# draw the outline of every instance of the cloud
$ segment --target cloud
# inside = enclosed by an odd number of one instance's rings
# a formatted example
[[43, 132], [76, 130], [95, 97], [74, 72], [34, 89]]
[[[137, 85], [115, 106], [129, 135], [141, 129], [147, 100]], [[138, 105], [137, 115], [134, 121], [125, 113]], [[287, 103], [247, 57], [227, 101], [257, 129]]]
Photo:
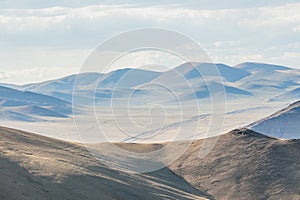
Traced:
[[300, 30], [300, 25], [298, 25], [294, 27], [293, 30], [294, 32], [298, 32], [299, 34]]
[[269, 8], [271, 7], [265, 7], [254, 9], [252, 12], [248, 12], [252, 14], [251, 15], [255, 16], [255, 17], [243, 19], [240, 23], [246, 26], [250, 26], [250, 27], [258, 29], [265, 28], [269, 28], [288, 27], [291, 31], [295, 26], [299, 25], [300, 19], [300, 15], [299, 11], [300, 7], [300, 3], [295, 3], [293, 4], [288, 4], [281, 6], [275, 7]]
[[[0, 72], [0, 82], [4, 83], [19, 84], [23, 84], [35, 82], [40, 82], [46, 80], [54, 79], [61, 76], [62, 75], [61, 70], [62, 72], [62, 68], [52, 68], [39, 67], [35, 68], [31, 68], [22, 70], [11, 71], [7, 72]], [[64, 73], [65, 75], [69, 74], [73, 74], [73, 70], [65, 70], [64, 68]]]
[[[1, 62], [0, 63], [0, 72], [20, 71], [33, 68], [46, 68], [50, 69], [55, 68], [60, 68], [61, 76], [65, 74], [63, 73], [72, 70], [74, 74], [77, 72], [87, 56], [88, 56], [91, 51], [87, 49], [73, 50], [54, 49], [32, 48], [19, 48], [17, 49], [9, 49], [1, 51], [0, 58]], [[35, 74], [31, 74], [31, 77], [35, 78]]]
[[126, 2], [121, 0], [117, 1], [101, 1], [101, 5], [97, 0], [81, 1], [74, 1], [74, 5], [67, 1], [26, 0], [26, 4], [22, 1], [4, 0], [0, 10], [0, 60], [1, 58], [0, 69], [8, 69], [44, 67], [51, 68], [63, 66], [74, 69], [78, 69], [90, 51], [96, 47], [99, 43], [121, 32], [143, 27], [160, 27], [174, 30], [187, 35], [207, 48], [211, 56], [220, 62], [226, 62], [230, 64], [235, 64], [246, 59], [252, 60], [271, 61], [278, 55], [278, 62], [295, 67], [300, 65], [299, 58], [291, 57], [289, 61], [282, 56], [285, 52], [294, 53], [299, 52], [299, 45], [289, 45], [299, 42], [300, 4], [295, 1], [274, 1], [265, 5], [258, 1], [221, 1], [217, 3], [205, 0], [197, 1], [167, 1], [170, 3], [132, 1]]
[[24, 0], [20, 1], [12, 0], [2, 0], [0, 3], [0, 8], [21, 8], [32, 9], [53, 7], [57, 6], [64, 7], [74, 8], [92, 5], [96, 5], [100, 4], [107, 5], [127, 5], [139, 7], [154, 6], [161, 6], [166, 5], [179, 6], [187, 8], [202, 9], [215, 9], [238, 8], [249, 8], [265, 6], [275, 6], [282, 5], [288, 3], [296, 3], [298, 0], [274, 0], [270, 1], [252, 0], [242, 0], [244, 1], [236, 0], [220, 0], [216, 1], [208, 0], [185, 0], [184, 2], [181, 0], [163, 0], [165, 1], [157, 0], [148, 1], [146, 0], [50, 0]]
[[[133, 7], [126, 5], [95, 5], [76, 8], [55, 7], [40, 9], [1, 9], [0, 19], [1, 42], [10, 46], [12, 42], [24, 46], [45, 46], [70, 48], [79, 47], [91, 47], [110, 36], [117, 33], [140, 27], [146, 27], [153, 26], [173, 29], [186, 34], [194, 38], [198, 41], [202, 39], [206, 41], [223, 40], [231, 41], [236, 40], [258, 38], [251, 34], [255, 34], [265, 37], [272, 35], [272, 38], [284, 35], [292, 35], [294, 38], [300, 22], [300, 3], [297, 3], [274, 7], [235, 9], [223, 9], [213, 10], [163, 6], [157, 7]], [[274, 31], [272, 34], [268, 31]]]

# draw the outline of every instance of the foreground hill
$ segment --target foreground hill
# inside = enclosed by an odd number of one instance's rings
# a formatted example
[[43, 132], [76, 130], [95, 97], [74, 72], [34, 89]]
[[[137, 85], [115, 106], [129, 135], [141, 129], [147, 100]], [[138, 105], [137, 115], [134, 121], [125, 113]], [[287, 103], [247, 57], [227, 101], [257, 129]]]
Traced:
[[16, 130], [0, 127], [0, 199], [21, 200], [28, 199], [32, 200], [49, 199], [73, 200], [80, 199], [87, 199], [91, 200], [96, 199], [187, 199], [205, 199], [205, 194], [197, 190], [192, 187], [180, 177], [167, 168], [151, 173], [142, 175], [136, 174], [131, 174], [113, 170], [101, 164], [91, 156], [83, 146], [44, 137]]
[[[253, 199], [260, 200], [273, 199], [271, 200], [285, 199], [300, 200], [300, 140], [282, 140], [266, 136], [256, 132], [246, 129], [238, 129], [218, 137], [205, 140], [195, 140], [186, 150], [180, 158], [168, 167], [199, 190], [207, 193], [215, 199], [230, 200], [244, 200]], [[179, 153], [181, 149], [186, 147], [186, 141], [178, 141], [170, 145], [169, 143], [153, 144], [136, 144], [128, 143], [118, 144], [121, 148], [136, 152], [146, 152], [163, 148], [167, 145], [169, 148], [157, 155], [156, 158], [166, 163], [171, 158]], [[109, 151], [107, 146], [103, 145], [103, 147], [96, 148], [103, 158], [109, 161], [112, 157], [117, 166], [130, 166], [136, 162], [130, 162], [135, 159], [140, 159], [140, 155], [129, 157], [124, 161], [125, 156], [115, 151]], [[200, 157], [200, 153], [211, 148], [213, 149], [203, 158]]]
[[179, 160], [174, 163], [171, 167], [175, 172], [197, 188], [205, 191], [217, 199], [255, 199], [259, 200], [268, 199], [295, 199], [300, 199], [300, 140], [280, 140], [262, 135], [246, 129], [236, 130], [221, 136], [213, 150], [203, 159], [199, 159], [199, 153], [203, 141], [194, 141], [191, 146]]
[[298, 101], [279, 111], [269, 116], [249, 125], [250, 129], [257, 131], [264, 134], [273, 136], [274, 137], [290, 139], [296, 138], [300, 138], [300, 126], [299, 122], [300, 116], [300, 101]]
[[[169, 167], [155, 172], [144, 174], [132, 174], [113, 170], [100, 163], [90, 156], [83, 146], [11, 129], [0, 128], [0, 166], [1, 170], [0, 177], [0, 199], [42, 199], [46, 196], [50, 199], [174, 199], [231, 199], [245, 200], [250, 199], [256, 199], [260, 200], [267, 199], [300, 199], [300, 140], [281, 140], [263, 135], [247, 129], [235, 130], [220, 136], [212, 151], [204, 158], [198, 157], [205, 140], [196, 140], [192, 144], [180, 158]], [[164, 146], [166, 144], [118, 144], [125, 148], [140, 152]], [[185, 142], [178, 142], [179, 146]]]

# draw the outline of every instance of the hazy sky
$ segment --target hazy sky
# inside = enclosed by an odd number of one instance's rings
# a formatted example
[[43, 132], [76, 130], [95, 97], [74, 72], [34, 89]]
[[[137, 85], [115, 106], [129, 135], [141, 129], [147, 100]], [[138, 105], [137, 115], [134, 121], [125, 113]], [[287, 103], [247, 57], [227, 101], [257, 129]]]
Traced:
[[254, 0], [220, 0], [216, 1], [204, 0], [178, 1], [180, 0], [166, 1], [131, 1], [116, 0], [112, 1], [88, 0], [0, 0], [0, 82], [23, 83], [40, 81], [78, 72], [81, 65], [92, 50], [101, 42], [116, 34], [133, 29], [145, 27], [159, 27], [174, 30], [184, 34], [194, 39], [206, 50], [213, 61], [233, 65], [247, 61], [253, 61], [280, 64], [300, 69], [300, 1], [284, 0], [272, 0], [268, 1]]

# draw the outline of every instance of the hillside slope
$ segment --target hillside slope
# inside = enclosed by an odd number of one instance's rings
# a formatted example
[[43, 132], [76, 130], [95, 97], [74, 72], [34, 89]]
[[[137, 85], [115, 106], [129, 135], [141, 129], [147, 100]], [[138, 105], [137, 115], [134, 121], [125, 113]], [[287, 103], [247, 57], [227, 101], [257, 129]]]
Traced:
[[[168, 168], [145, 174], [131, 174], [113, 170], [100, 163], [90, 156], [83, 146], [6, 128], [0, 128], [0, 185], [0, 199], [40, 199], [46, 196], [50, 199], [169, 199], [200, 199], [204, 198], [215, 199], [262, 199], [300, 199], [300, 140], [281, 140], [273, 138], [245, 129], [235, 130], [219, 137], [218, 141], [211, 152], [204, 158], [199, 158], [199, 153], [203, 144], [203, 140], [194, 141], [184, 154]], [[146, 145], [121, 144], [122, 146], [139, 151], [152, 148], [150, 144]], [[158, 148], [157, 144], [153, 144], [153, 149]], [[178, 145], [184, 144], [180, 141]], [[181, 175], [187, 182], [180, 177]]]
[[18, 90], [6, 87], [0, 86], [0, 120], [19, 121], [43, 121], [45, 120], [39, 117], [43, 117], [68, 118], [68, 115], [72, 114], [72, 104], [57, 98], [49, 96], [27, 91]]
[[167, 168], [148, 174], [131, 174], [113, 170], [101, 164], [89, 154], [83, 146], [40, 136], [16, 130], [0, 127], [0, 199], [21, 200], [28, 199], [32, 200], [49, 199], [73, 200], [94, 199], [165, 199], [204, 199], [205, 194], [195, 189], [182, 179]]
[[197, 188], [208, 193], [218, 199], [237, 199], [241, 200], [254, 199], [258, 200], [269, 199], [300, 199], [300, 140], [279, 140], [245, 129], [235, 130], [220, 137], [215, 147], [205, 158], [200, 159], [199, 154], [203, 140], [195, 141], [182, 157], [171, 166], [174, 171]]
[[283, 101], [289, 99], [287, 100], [291, 101], [295, 100], [293, 101], [300, 99], [300, 87], [299, 87], [295, 89], [294, 89], [279, 95], [275, 97], [270, 99], [269, 101], [271, 102], [276, 101]]
[[274, 137], [290, 139], [300, 139], [300, 126], [299, 122], [300, 116], [300, 101], [298, 101], [275, 113], [267, 117], [260, 120], [249, 125], [249, 128], [255, 131], [268, 135], [270, 135]]

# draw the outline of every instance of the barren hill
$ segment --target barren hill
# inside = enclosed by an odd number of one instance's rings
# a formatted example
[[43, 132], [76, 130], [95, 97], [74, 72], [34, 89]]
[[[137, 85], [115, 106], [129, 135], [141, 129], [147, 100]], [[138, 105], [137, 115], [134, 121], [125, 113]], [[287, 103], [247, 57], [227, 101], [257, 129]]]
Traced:
[[113, 170], [101, 164], [91, 156], [83, 146], [58, 140], [48, 138], [16, 130], [0, 127], [0, 199], [21, 200], [28, 199], [32, 200], [49, 199], [73, 200], [80, 199], [140, 199], [205, 199], [205, 194], [192, 187], [180, 177], [167, 168], [148, 174], [131, 174]]
[[[132, 174], [113, 170], [95, 160], [82, 145], [53, 139], [7, 128], [0, 128], [0, 199], [49, 199], [206, 199], [256, 199], [260, 200], [267, 199], [300, 199], [300, 140], [282, 140], [266, 136], [247, 129], [235, 130], [219, 137], [217, 142], [212, 151], [204, 158], [199, 158], [199, 152], [203, 144], [203, 140], [194, 141], [184, 154], [168, 168], [145, 174]], [[164, 144], [119, 144], [125, 148], [141, 152], [165, 146]], [[178, 142], [179, 146], [183, 142]]]
[[175, 171], [175, 172], [200, 190], [205, 191], [217, 199], [254, 199], [258, 200], [269, 199], [291, 199], [300, 200], [300, 140], [281, 140], [273, 138], [245, 129], [232, 131], [220, 137], [214, 149], [203, 159], [199, 159], [199, 152], [203, 140], [195, 141], [184, 155], [170, 167]]

